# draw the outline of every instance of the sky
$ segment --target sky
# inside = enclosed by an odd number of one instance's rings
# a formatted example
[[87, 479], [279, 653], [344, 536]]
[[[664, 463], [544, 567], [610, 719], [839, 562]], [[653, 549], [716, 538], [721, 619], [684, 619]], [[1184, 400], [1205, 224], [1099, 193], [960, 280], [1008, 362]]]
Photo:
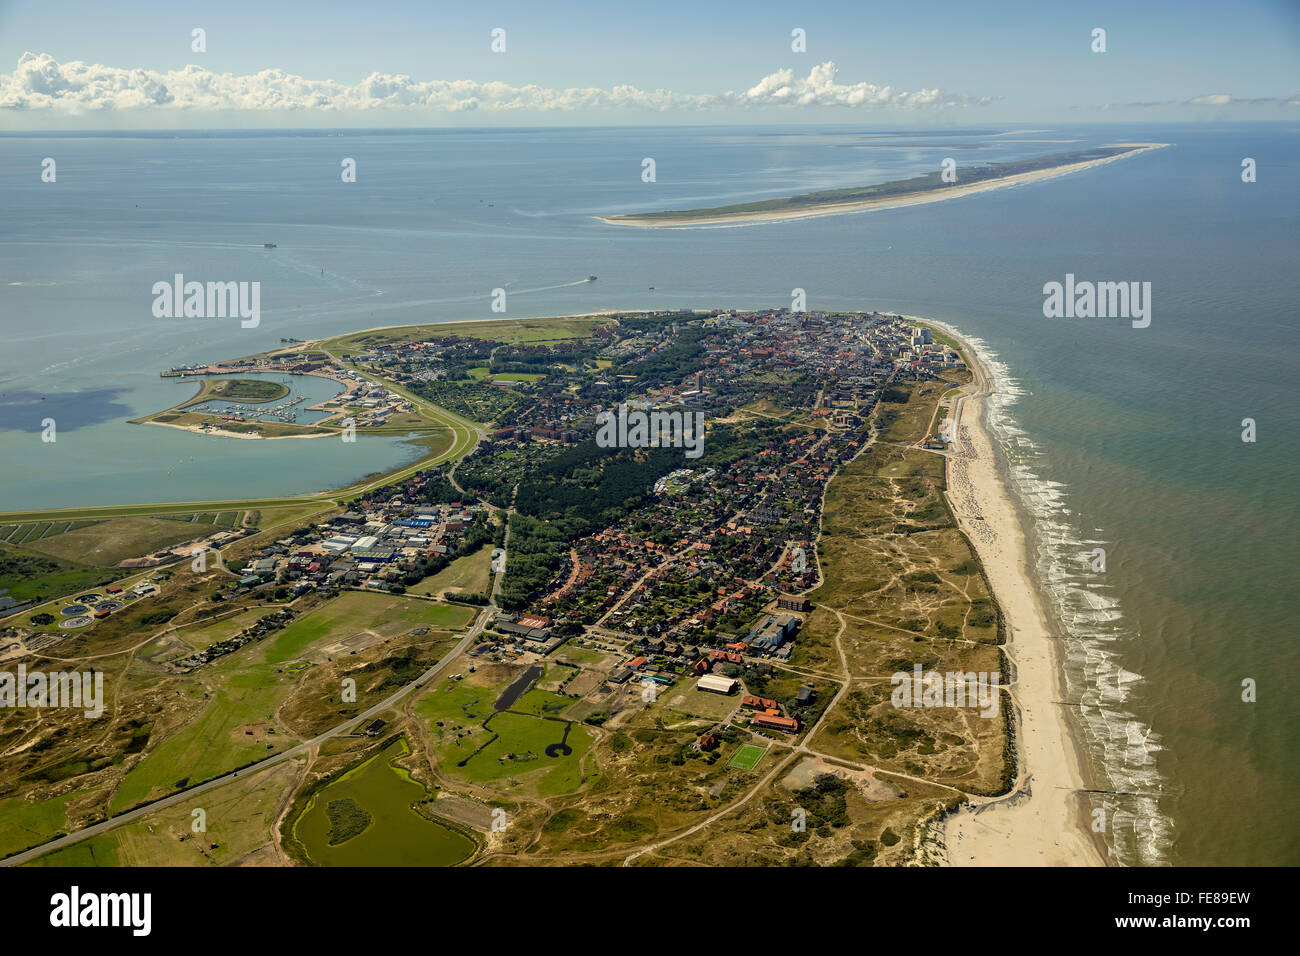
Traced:
[[[657, 0], [641, 4], [598, 2], [471, 3], [279, 0], [206, 2], [114, 0], [0, 0], [0, 130], [575, 125], [798, 123], [844, 123], [918, 127], [1085, 122], [1288, 120], [1300, 118], [1300, 0], [1058, 3], [1051, 0], [988, 3], [743, 2]], [[805, 50], [791, 49], [796, 28], [805, 35]], [[1094, 51], [1096, 29], [1104, 30], [1105, 52]]]

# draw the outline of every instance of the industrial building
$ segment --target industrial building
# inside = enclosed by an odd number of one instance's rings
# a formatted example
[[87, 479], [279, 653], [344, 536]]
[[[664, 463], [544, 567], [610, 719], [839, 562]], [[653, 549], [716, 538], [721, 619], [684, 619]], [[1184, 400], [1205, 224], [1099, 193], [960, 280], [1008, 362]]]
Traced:
[[712, 674], [707, 674], [697, 679], [696, 688], [699, 690], [723, 694], [732, 694], [737, 682], [735, 679]]

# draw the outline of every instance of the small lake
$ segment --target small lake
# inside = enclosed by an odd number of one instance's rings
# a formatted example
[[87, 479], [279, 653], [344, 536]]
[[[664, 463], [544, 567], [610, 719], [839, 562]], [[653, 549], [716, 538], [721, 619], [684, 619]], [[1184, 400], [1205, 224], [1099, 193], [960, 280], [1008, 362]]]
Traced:
[[[411, 805], [425, 798], [425, 788], [394, 762], [411, 753], [405, 740], [400, 737], [366, 762], [343, 775], [319, 791], [294, 825], [294, 832], [315, 864], [327, 866], [450, 866], [467, 859], [476, 847], [470, 838], [450, 828], [431, 821], [415, 812]], [[361, 832], [337, 845], [330, 846], [331, 823], [326, 809], [332, 802], [352, 800], [369, 814], [370, 822]]]

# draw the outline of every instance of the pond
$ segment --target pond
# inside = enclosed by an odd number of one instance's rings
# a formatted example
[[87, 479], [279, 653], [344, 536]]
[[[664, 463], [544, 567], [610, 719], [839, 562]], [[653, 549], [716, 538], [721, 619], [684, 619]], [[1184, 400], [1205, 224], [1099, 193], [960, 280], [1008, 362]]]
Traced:
[[294, 833], [315, 864], [327, 866], [451, 866], [471, 856], [476, 843], [463, 834], [419, 815], [411, 806], [426, 797], [425, 788], [394, 762], [411, 753], [404, 738], [398, 738], [369, 760], [347, 772], [316, 793], [294, 825]]

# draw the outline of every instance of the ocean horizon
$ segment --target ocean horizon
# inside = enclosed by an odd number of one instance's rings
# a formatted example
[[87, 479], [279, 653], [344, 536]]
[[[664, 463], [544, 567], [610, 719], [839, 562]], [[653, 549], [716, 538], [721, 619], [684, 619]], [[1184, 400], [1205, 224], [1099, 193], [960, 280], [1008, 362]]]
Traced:
[[[293, 495], [333, 488], [416, 459], [422, 450], [400, 438], [365, 436], [353, 447], [330, 441], [239, 441], [129, 423], [191, 396], [196, 384], [158, 377], [168, 367], [255, 354], [290, 338], [313, 339], [376, 326], [644, 309], [788, 307], [799, 288], [810, 310], [899, 312], [952, 324], [985, 354], [998, 387], [986, 417], [1026, 524], [1034, 570], [1063, 641], [1066, 685], [1090, 780], [1114, 824], [1106, 832], [1112, 861], [1127, 865], [1297, 864], [1300, 847], [1289, 819], [1300, 719], [1288, 703], [1297, 686], [1287, 659], [1300, 591], [1292, 552], [1297, 516], [1289, 489], [1300, 426], [1292, 395], [1300, 364], [1294, 307], [1300, 131], [1293, 124], [1064, 125], [1013, 137], [982, 129], [864, 131], [853, 127], [660, 127], [0, 135], [0, 310], [7, 346], [0, 354], [0, 510]], [[1057, 178], [919, 206], [782, 222], [662, 231], [600, 224], [597, 215], [733, 203], [897, 179], [932, 170], [950, 153], [966, 162], [996, 162], [1123, 141], [1170, 142], [1170, 147]], [[155, 319], [150, 287], [178, 273], [201, 280], [261, 282], [262, 321]], [[1121, 319], [1044, 317], [1044, 286], [1067, 279], [1151, 283], [1149, 327]], [[32, 173], [45, 155], [59, 156], [59, 183], [43, 186]], [[341, 158], [357, 159], [358, 183], [340, 187]], [[40, 421], [59, 421], [59, 442], [42, 447]], [[1242, 156], [1259, 162], [1258, 182], [1241, 182]], [[640, 181], [643, 156], [657, 158], [657, 182]], [[1259, 702], [1241, 701], [1242, 680], [1258, 681]], [[492, 312], [492, 290], [505, 289], [507, 311]], [[1256, 441], [1241, 440], [1246, 418], [1257, 423]]]

